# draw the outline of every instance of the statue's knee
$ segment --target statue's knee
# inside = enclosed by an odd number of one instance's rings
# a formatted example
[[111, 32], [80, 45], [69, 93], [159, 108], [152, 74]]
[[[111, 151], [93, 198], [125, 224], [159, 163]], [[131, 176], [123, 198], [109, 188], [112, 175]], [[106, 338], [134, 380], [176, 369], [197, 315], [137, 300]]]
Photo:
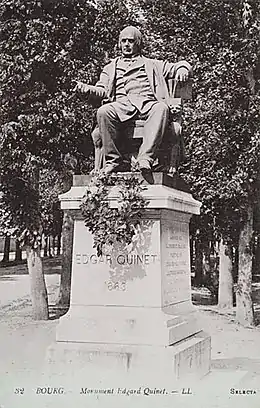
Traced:
[[104, 105], [100, 107], [99, 107], [97, 111], [97, 121], [100, 117], [101, 119], [106, 113], [105, 105]]
[[113, 110], [111, 106], [109, 105], [111, 104], [104, 104], [106, 105], [102, 105], [97, 111], [97, 119], [103, 118], [109, 116], [112, 112]]
[[99, 129], [97, 126], [92, 132], [92, 137], [93, 143], [96, 148], [101, 148], [102, 146], [102, 140]]

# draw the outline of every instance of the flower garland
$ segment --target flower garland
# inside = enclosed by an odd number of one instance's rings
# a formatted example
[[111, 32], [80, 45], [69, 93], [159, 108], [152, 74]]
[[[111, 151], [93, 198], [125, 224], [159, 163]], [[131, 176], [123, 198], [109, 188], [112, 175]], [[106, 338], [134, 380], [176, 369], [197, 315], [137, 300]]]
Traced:
[[[133, 237], [137, 234], [137, 230], [140, 225], [140, 221], [143, 213], [148, 203], [140, 193], [145, 189], [142, 185], [142, 180], [140, 180], [133, 175], [127, 176], [116, 174], [107, 175], [101, 174], [92, 178], [90, 185], [84, 195], [81, 205], [81, 209], [85, 225], [93, 235], [94, 243], [94, 247], [97, 251], [97, 255], [101, 256], [107, 249], [112, 247], [117, 242], [129, 245], [132, 241]], [[117, 208], [111, 208], [108, 198], [110, 191], [114, 186], [118, 191]]]

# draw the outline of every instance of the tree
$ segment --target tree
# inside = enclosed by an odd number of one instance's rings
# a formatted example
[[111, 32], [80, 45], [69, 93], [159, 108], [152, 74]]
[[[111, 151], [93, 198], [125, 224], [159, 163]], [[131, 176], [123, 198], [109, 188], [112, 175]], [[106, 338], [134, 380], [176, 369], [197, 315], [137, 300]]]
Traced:
[[230, 244], [236, 245], [244, 225], [247, 230], [247, 215], [250, 207], [254, 206], [258, 190], [257, 179], [259, 168], [260, 139], [259, 134], [259, 8], [259, 3], [246, 1], [235, 2], [226, 0], [217, 2], [210, 0], [193, 2], [189, 0], [181, 1], [162, 1], [156, 3], [150, 0], [139, 0], [146, 20], [145, 26], [149, 32], [149, 36], [158, 43], [153, 51], [154, 55], [175, 60], [184, 56], [194, 63], [194, 100], [185, 110], [190, 119], [185, 123], [187, 154], [187, 163], [182, 166], [181, 174], [191, 186], [194, 195], [202, 201], [201, 225], [207, 227], [209, 215], [212, 221], [208, 228], [213, 231], [216, 241], [223, 240]]
[[16, 238], [15, 245], [15, 261], [18, 262], [22, 261], [22, 249], [21, 249], [19, 241]]
[[26, 247], [28, 268], [31, 280], [31, 287], [34, 318], [48, 318], [47, 301], [47, 294], [43, 275], [40, 254], [40, 242], [44, 224], [40, 203], [39, 180], [42, 169], [60, 169], [63, 164], [63, 158], [66, 153], [78, 152], [78, 157], [82, 157], [84, 140], [91, 127], [89, 110], [86, 108], [81, 111], [70, 109], [77, 105], [77, 109], [83, 105], [83, 101], [69, 101], [67, 93], [71, 91], [72, 81], [85, 63], [92, 64], [89, 39], [93, 37], [93, 20], [95, 16], [95, 8], [86, 1], [70, 1], [62, 0], [55, 2], [47, 0], [37, 1], [12, 0], [0, 3], [1, 38], [0, 43], [0, 67], [1, 71], [0, 86], [2, 103], [0, 110], [1, 121], [0, 146], [1, 150], [0, 165], [0, 178], [3, 204], [9, 215], [8, 222], [14, 233]]
[[71, 277], [72, 269], [72, 261], [73, 239], [74, 225], [73, 220], [69, 212], [64, 212], [63, 225], [63, 241], [62, 250], [63, 254], [62, 259], [62, 270], [58, 302], [58, 306], [63, 308], [68, 309], [70, 302]]
[[219, 255], [220, 259], [219, 270], [219, 280], [218, 303], [219, 308], [233, 308], [233, 277], [232, 272], [233, 274], [232, 253], [232, 247], [228, 245], [221, 239], [219, 246]]
[[1, 262], [5, 263], [9, 262], [10, 253], [10, 249], [11, 239], [10, 235], [6, 234], [4, 238], [4, 247], [3, 260], [2, 258]]
[[237, 319], [241, 324], [246, 325], [254, 325], [254, 314], [252, 298], [252, 254], [252, 247], [253, 225], [253, 219], [252, 208], [249, 207], [248, 212], [248, 217], [244, 226], [241, 232], [239, 242], [239, 272], [236, 296], [237, 311], [236, 314]]

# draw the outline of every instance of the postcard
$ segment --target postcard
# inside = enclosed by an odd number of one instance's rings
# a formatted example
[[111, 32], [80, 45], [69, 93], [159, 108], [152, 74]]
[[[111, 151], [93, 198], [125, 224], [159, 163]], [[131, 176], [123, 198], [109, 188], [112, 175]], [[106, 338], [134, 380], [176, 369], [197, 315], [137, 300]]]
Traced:
[[250, 1], [235, 3], [227, 1], [145, 1], [27, 0], [10, 0], [0, 5], [0, 93], [1, 97], [0, 142], [0, 408], [37, 407], [41, 408], [182, 407], [228, 408], [232, 406], [256, 408], [260, 406], [259, 255], [260, 218], [259, 209], [259, 131], [257, 57], [259, 38], [259, 6]]

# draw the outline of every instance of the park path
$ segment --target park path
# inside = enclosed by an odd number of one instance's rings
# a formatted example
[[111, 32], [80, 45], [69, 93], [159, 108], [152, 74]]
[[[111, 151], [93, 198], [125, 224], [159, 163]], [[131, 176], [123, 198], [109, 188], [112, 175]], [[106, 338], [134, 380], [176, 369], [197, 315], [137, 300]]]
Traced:
[[[27, 265], [25, 263], [16, 265], [0, 267], [0, 314], [2, 314], [9, 308], [11, 309], [21, 307], [30, 304], [30, 285]], [[46, 284], [48, 288], [49, 303], [55, 303], [55, 296], [56, 298], [59, 284], [60, 270], [61, 272], [60, 258], [56, 257], [51, 259], [45, 258], [43, 260], [43, 265], [44, 269], [47, 273], [45, 274]]]

